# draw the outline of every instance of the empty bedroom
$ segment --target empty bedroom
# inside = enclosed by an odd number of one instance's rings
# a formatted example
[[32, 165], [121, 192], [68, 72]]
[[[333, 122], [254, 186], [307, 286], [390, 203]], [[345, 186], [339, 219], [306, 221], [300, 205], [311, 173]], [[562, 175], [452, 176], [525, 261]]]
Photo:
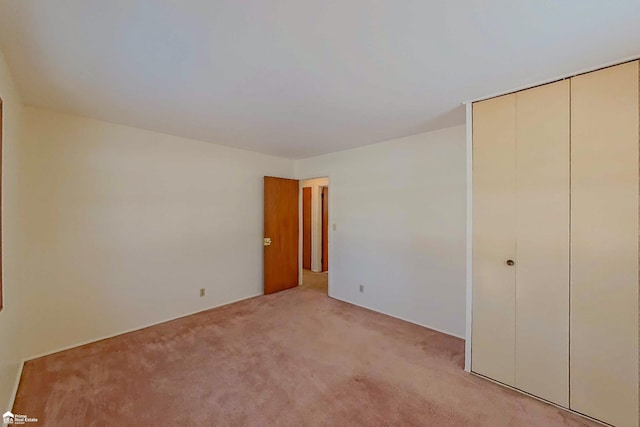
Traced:
[[640, 1], [605, 1], [347, 0], [336, 2], [301, 0], [111, 0], [0, 0], [0, 408], [4, 425], [49, 426], [593, 426], [640, 427]]

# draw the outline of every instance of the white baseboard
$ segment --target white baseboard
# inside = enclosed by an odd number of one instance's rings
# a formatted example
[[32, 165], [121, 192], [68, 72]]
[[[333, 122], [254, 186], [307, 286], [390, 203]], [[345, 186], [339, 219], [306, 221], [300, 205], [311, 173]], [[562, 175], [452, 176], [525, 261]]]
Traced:
[[40, 354], [27, 357], [23, 363], [32, 360], [51, 355], [60, 352], [104, 340], [112, 338], [129, 333], [155, 326], [168, 322], [200, 313], [213, 309], [225, 306], [231, 304], [263, 295], [263, 293], [260, 293], [234, 300], [210, 307], [203, 310], [192, 312], [156, 322], [133, 328], [112, 334], [70, 345]]
[[[48, 356], [56, 353], [107, 339], [117, 337], [117, 336], [133, 332], [175, 320], [193, 315], [206, 311], [224, 306], [263, 295], [263, 293], [258, 293], [247, 297], [227, 302], [205, 309], [174, 317], [135, 328], [89, 340], [76, 344], [71, 345], [37, 355], [25, 358], [20, 364], [15, 380], [12, 392], [10, 396], [7, 408], [12, 411], [14, 405], [18, 390], [23, 370], [26, 362], [42, 357]], [[6, 427], [7, 425], [3, 423], [1, 425]]]
[[[19, 371], [17, 374], [12, 395], [11, 394], [9, 408], [13, 408], [14, 403], [23, 369], [26, 362], [53, 354], [107, 339], [113, 338], [122, 335], [158, 325], [175, 320], [186, 317], [231, 304], [263, 295], [263, 293], [258, 293], [247, 297], [227, 302], [211, 307], [186, 314], [177, 316], [164, 320], [141, 326], [116, 333], [85, 341], [36, 355], [25, 358], [23, 362], [21, 362]], [[364, 306], [353, 302], [333, 297], [331, 298], [369, 310], [392, 317], [451, 336], [464, 340], [464, 337], [427, 325], [420, 324], [410, 320]]]
[[360, 304], [351, 301], [345, 300], [329, 295], [331, 298], [353, 305], [375, 312], [404, 321], [409, 323], [429, 329], [433, 330], [440, 333], [464, 340], [465, 340], [465, 337], [444, 330], [420, 323], [392, 314]]
[[613, 427], [611, 425], [582, 413], [573, 410], [529, 393], [525, 391], [521, 390], [509, 385], [495, 380], [478, 373], [471, 371], [470, 374], [474, 376], [478, 377], [491, 382], [500, 386], [507, 388], [534, 399], [555, 407], [562, 410], [579, 416], [604, 426], [607, 427]]
[[10, 399], [7, 406], [8, 410], [12, 411], [19, 385], [23, 370], [25, 362], [26, 361], [22, 361], [19, 366], [18, 373], [17, 371], [16, 376], [12, 392], [9, 399]]

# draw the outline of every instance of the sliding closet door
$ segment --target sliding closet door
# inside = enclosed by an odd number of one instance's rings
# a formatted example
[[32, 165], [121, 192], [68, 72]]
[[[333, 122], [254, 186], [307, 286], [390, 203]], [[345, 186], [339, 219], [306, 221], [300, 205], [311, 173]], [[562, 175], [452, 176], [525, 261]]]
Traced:
[[473, 104], [473, 262], [472, 371], [513, 386], [515, 378], [514, 356], [515, 348], [515, 267], [506, 264], [507, 259], [514, 260], [515, 254], [515, 95], [509, 95]]
[[571, 159], [572, 165], [571, 180], [571, 341], [570, 354], [571, 408], [611, 424], [622, 426], [638, 426], [638, 163], [639, 126], [638, 61], [572, 78], [571, 95], [572, 121]]
[[515, 385], [520, 389], [568, 408], [569, 398], [569, 178], [570, 82], [566, 80], [517, 93], [517, 156], [516, 189], [517, 245], [515, 262], [516, 286]]

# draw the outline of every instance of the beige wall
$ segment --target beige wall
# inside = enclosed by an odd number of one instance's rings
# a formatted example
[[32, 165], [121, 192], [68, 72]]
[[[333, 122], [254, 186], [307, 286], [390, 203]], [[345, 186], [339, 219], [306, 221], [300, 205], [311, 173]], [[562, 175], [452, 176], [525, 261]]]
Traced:
[[[322, 216], [321, 191], [321, 187], [330, 185], [329, 184], [328, 178], [314, 178], [300, 181], [300, 188], [311, 187], [312, 198], [311, 205], [312, 251], [311, 257], [312, 261], [311, 270], [317, 272], [322, 271]], [[302, 237], [302, 220], [300, 223], [301, 230], [300, 234]], [[301, 262], [302, 264], [302, 255], [300, 255]]]
[[[25, 356], [30, 357], [261, 294], [262, 282], [263, 175], [292, 177], [294, 161], [38, 109], [26, 108], [26, 146], [28, 158], [23, 197], [28, 208], [26, 213], [29, 274], [27, 284], [30, 288], [29, 317], [23, 327]], [[206, 297], [199, 297], [199, 288], [206, 288]]]
[[22, 266], [24, 256], [22, 243], [23, 229], [21, 210], [21, 194], [19, 190], [22, 158], [21, 148], [23, 112], [22, 103], [10, 75], [3, 56], [0, 51], [0, 96], [3, 100], [3, 176], [2, 207], [3, 213], [2, 224], [4, 309], [0, 313], [0, 406], [2, 412], [9, 408], [22, 359], [21, 337], [26, 333], [23, 328], [23, 318], [29, 310], [25, 300], [24, 275], [25, 271]]

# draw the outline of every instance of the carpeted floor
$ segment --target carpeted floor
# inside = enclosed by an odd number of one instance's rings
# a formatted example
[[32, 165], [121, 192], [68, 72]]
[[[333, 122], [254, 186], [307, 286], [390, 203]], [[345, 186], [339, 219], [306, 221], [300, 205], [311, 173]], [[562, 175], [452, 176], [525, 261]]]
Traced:
[[307, 288], [314, 290], [319, 291], [327, 295], [328, 293], [328, 272], [314, 272], [310, 270], [305, 269], [303, 272], [303, 277], [301, 286]]
[[332, 299], [314, 290], [301, 287], [267, 296], [262, 296], [28, 362], [25, 366], [13, 412], [39, 418], [38, 426], [272, 426], [467, 426], [524, 426], [595, 425], [581, 418], [469, 374], [462, 371], [464, 344], [462, 340]]

